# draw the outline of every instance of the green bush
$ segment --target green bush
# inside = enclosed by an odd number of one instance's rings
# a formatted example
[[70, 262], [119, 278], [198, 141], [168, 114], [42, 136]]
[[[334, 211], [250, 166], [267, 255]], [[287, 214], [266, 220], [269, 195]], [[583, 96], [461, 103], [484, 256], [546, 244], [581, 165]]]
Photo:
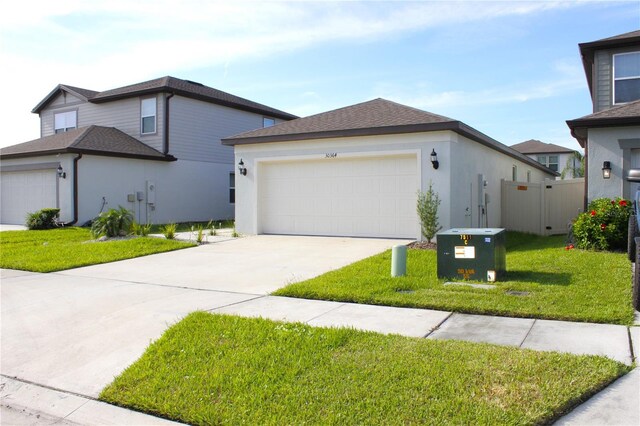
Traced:
[[28, 213], [26, 219], [26, 225], [29, 230], [43, 230], [56, 228], [58, 225], [57, 220], [59, 217], [60, 208], [45, 208], [40, 210], [33, 213]]
[[140, 224], [134, 221], [131, 226], [131, 232], [135, 235], [144, 237], [148, 236], [151, 230], [152, 226], [151, 224]]
[[586, 212], [579, 215], [575, 221], [572, 229], [576, 247], [582, 249], [607, 250], [615, 251], [618, 250], [625, 250], [627, 245], [627, 229], [629, 217], [632, 212], [631, 201], [620, 198], [613, 199], [603, 198], [594, 200], [590, 203]]
[[174, 239], [177, 228], [177, 224], [173, 223], [171, 223], [163, 226], [161, 229], [162, 232], [167, 239]]
[[103, 212], [92, 222], [91, 233], [94, 238], [105, 236], [110, 238], [128, 234], [131, 228], [133, 221], [133, 213], [120, 205], [118, 209], [111, 209], [106, 212]]

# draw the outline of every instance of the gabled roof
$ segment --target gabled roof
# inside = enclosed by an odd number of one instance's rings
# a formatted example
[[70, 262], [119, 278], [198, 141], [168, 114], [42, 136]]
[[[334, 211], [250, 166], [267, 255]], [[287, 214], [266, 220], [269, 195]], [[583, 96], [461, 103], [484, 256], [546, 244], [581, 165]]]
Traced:
[[4, 159], [68, 153], [80, 153], [94, 155], [165, 161], [176, 161], [175, 156], [165, 155], [119, 130], [113, 127], [90, 126], [52, 135], [0, 149], [0, 157]]
[[592, 69], [594, 62], [594, 54], [597, 50], [621, 48], [635, 46], [640, 48], [640, 30], [630, 32], [606, 38], [590, 42], [579, 44], [584, 69], [590, 91], [593, 97], [593, 76]]
[[550, 174], [558, 175], [539, 163], [461, 122], [450, 118], [379, 98], [373, 100], [302, 118], [280, 123], [274, 126], [243, 133], [222, 139], [224, 145], [252, 144], [317, 139], [424, 132], [431, 131], [452, 131], [526, 163]]
[[524, 154], [536, 154], [559, 153], [571, 153], [575, 152], [575, 150], [549, 143], [545, 143], [538, 140], [532, 139], [510, 146], [515, 150]]
[[585, 145], [587, 136], [585, 131], [587, 128], [608, 127], [640, 126], [640, 100], [635, 101], [620, 105], [573, 120], [569, 120], [566, 122], [570, 129], [572, 134], [579, 142], [583, 148]]
[[59, 85], [31, 111], [38, 114], [61, 90], [67, 90], [81, 95], [88, 101], [94, 103], [102, 103], [127, 98], [162, 93], [172, 93], [182, 96], [247, 111], [287, 120], [297, 118], [297, 116], [218, 90], [190, 80], [184, 80], [169, 76], [159, 78], [118, 88], [100, 92], [77, 88], [66, 85]]

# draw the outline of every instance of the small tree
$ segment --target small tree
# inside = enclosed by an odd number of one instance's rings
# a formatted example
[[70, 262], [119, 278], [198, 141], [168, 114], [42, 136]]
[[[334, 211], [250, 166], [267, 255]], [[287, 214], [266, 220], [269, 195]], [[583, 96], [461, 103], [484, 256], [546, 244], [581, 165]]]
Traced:
[[439, 224], [437, 211], [441, 201], [437, 193], [433, 189], [432, 181], [430, 181], [428, 190], [426, 192], [418, 191], [417, 208], [417, 212], [420, 219], [422, 233], [427, 239], [429, 244], [437, 232], [443, 228]]
[[561, 172], [561, 178], [565, 179], [566, 175], [570, 172], [573, 178], [577, 178], [584, 177], [585, 165], [585, 159], [583, 155], [578, 151], [574, 151], [572, 155], [568, 158], [567, 163], [564, 168]]

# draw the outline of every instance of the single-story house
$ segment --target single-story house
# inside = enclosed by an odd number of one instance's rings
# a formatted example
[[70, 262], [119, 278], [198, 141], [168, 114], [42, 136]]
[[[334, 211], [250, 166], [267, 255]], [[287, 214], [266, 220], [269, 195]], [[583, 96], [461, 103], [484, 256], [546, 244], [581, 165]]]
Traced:
[[48, 207], [60, 208], [60, 219], [68, 225], [85, 223], [103, 211], [122, 206], [134, 212], [135, 219], [141, 223], [160, 223], [198, 221], [233, 218], [235, 198], [235, 166], [232, 148], [221, 144], [221, 138], [245, 131], [264, 127], [295, 118], [297, 116], [193, 82], [169, 76], [101, 92], [60, 84], [31, 111], [40, 116], [41, 138], [0, 149], [0, 180], [1, 184], [0, 223], [24, 224], [27, 213]]
[[557, 173], [524, 155], [459, 121], [382, 99], [370, 101], [224, 138], [223, 144], [235, 148], [235, 161], [241, 171], [236, 180], [236, 226], [239, 232], [247, 234], [291, 234], [341, 236], [421, 238], [421, 232], [416, 210], [417, 191], [427, 191], [431, 183], [442, 201], [439, 210], [439, 222], [444, 229], [452, 227], [499, 227], [501, 223], [501, 180], [542, 182], [546, 179], [555, 179]]
[[585, 178], [585, 205], [595, 199], [605, 197], [611, 198], [618, 197], [631, 198], [640, 186], [640, 182], [629, 180], [630, 175], [640, 176], [640, 30], [579, 45], [585, 72], [593, 104], [593, 113], [577, 119], [567, 121], [571, 133], [585, 150], [586, 163]]

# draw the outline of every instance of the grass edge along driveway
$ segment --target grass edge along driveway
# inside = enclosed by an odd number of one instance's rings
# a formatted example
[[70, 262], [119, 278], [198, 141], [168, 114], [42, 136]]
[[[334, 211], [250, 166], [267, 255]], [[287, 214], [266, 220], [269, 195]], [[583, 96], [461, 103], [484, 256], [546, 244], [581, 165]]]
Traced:
[[6, 231], [0, 232], [0, 268], [15, 269], [36, 272], [52, 272], [127, 259], [191, 247], [196, 244], [179, 241], [148, 237], [100, 242], [93, 241], [88, 228], [71, 227], [51, 230], [31, 231]]
[[165, 332], [141, 357], [101, 392], [100, 400], [191, 424], [409, 424], [537, 424], [550, 422], [630, 370], [627, 366], [603, 357], [541, 352], [476, 343], [430, 340], [360, 331], [344, 328], [318, 328], [299, 323], [283, 323], [262, 319], [251, 319], [201, 312], [191, 314]]
[[460, 286], [444, 286], [447, 280], [437, 279], [435, 250], [408, 250], [407, 276], [392, 278], [390, 274], [391, 251], [390, 250], [311, 279], [289, 285], [274, 292], [273, 295], [346, 302], [445, 310], [465, 313], [630, 325], [633, 321], [633, 309], [631, 303], [631, 268], [625, 254], [564, 249], [564, 236], [544, 237], [513, 232], [507, 232], [507, 279], [496, 283], [496, 289], [489, 290]]

